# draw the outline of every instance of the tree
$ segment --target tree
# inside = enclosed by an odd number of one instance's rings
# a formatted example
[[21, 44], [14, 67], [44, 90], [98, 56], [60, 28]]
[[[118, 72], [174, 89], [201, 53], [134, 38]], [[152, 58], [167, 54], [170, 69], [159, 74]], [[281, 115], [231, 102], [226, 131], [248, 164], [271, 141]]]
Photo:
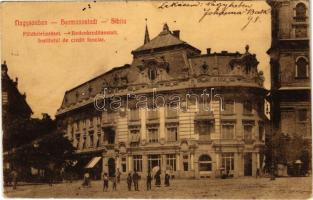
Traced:
[[277, 168], [277, 164], [281, 164], [287, 166], [289, 175], [295, 175], [295, 163], [298, 159], [302, 162], [301, 167], [301, 173], [304, 174], [310, 169], [311, 155], [311, 151], [310, 142], [299, 135], [295, 135], [291, 136], [280, 133], [277, 133], [266, 141], [265, 153], [266, 157], [266, 168], [269, 172], [271, 165], [274, 164]]
[[29, 180], [30, 176], [30, 168], [32, 167], [40, 170], [47, 171], [57, 171], [63, 167], [66, 163], [66, 161], [72, 158], [75, 149], [72, 145], [68, 139], [63, 137], [62, 133], [56, 131], [51, 133], [47, 134], [42, 137], [37, 139], [17, 150], [10, 156], [10, 161], [12, 165], [19, 169], [24, 168], [20, 172], [23, 179]]

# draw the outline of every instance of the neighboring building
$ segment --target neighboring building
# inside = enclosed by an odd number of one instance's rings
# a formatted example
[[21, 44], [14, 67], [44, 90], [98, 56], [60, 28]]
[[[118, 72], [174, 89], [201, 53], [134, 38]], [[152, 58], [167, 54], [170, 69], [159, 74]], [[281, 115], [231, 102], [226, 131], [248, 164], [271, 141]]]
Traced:
[[14, 81], [9, 77], [8, 72], [8, 68], [5, 60], [1, 66], [2, 96], [2, 108], [3, 142], [3, 152], [10, 150], [18, 146], [18, 141], [9, 140], [12, 134], [23, 134], [22, 130], [18, 130], [19, 121], [21, 123], [24, 121], [30, 120], [32, 114], [33, 114], [32, 110], [26, 101], [26, 94], [21, 94], [18, 89], [18, 78]]
[[13, 167], [10, 161], [10, 157], [8, 156], [8, 152], [22, 144], [22, 141], [17, 141], [17, 138], [22, 138], [24, 133], [23, 129], [21, 124], [30, 120], [32, 114], [32, 110], [26, 101], [26, 95], [19, 92], [18, 87], [18, 78], [14, 81], [9, 77], [8, 72], [8, 68], [5, 60], [1, 67], [1, 78], [2, 100], [2, 130], [3, 136], [2, 134], [3, 148], [3, 163], [4, 177], [7, 177], [7, 170]]
[[311, 101], [310, 97], [311, 93], [310, 80], [309, 35], [309, 1], [290, 0], [278, 0], [274, 1], [268, 1], [272, 9], [272, 45], [268, 52], [271, 58], [271, 94], [272, 108], [273, 132], [280, 133], [291, 136], [300, 135], [311, 143]]
[[[170, 31], [166, 23], [162, 31], [154, 39], [150, 40], [147, 29], [143, 45], [132, 52], [133, 56], [133, 62], [113, 69], [66, 92], [61, 106], [58, 110], [56, 116], [60, 128], [77, 149], [77, 153], [82, 159], [82, 168], [92, 168], [95, 176], [100, 177], [100, 173], [107, 172], [113, 176], [118, 168], [123, 175], [135, 170], [144, 175], [155, 166], [159, 166], [162, 171], [168, 169], [177, 177], [214, 177], [219, 176], [222, 169], [237, 177], [255, 175], [257, 168], [261, 167], [263, 159], [262, 150], [264, 146], [265, 125], [266, 119], [264, 112], [264, 99], [267, 92], [263, 86], [264, 76], [257, 69], [258, 62], [254, 54], [250, 54], [248, 45], [244, 54], [227, 52], [213, 53], [208, 49], [206, 54], [201, 54], [200, 50], [181, 40], [179, 31]], [[122, 98], [123, 104], [117, 111], [110, 109], [106, 111], [99, 111], [95, 109], [94, 100], [97, 95], [102, 94], [106, 87], [106, 97]], [[208, 94], [212, 90], [217, 95], [211, 96], [207, 100], [208, 106], [201, 101], [196, 101], [195, 95], [201, 96], [206, 89]], [[147, 96], [147, 102], [149, 109], [138, 109], [139, 95]], [[157, 99], [157, 95], [162, 95], [167, 103], [157, 109], [153, 110], [156, 101], [158, 105], [162, 104], [161, 98]], [[180, 101], [173, 102], [173, 95], [179, 96]], [[178, 105], [183, 109], [177, 110], [172, 108]], [[137, 95], [137, 100], [132, 96]]]

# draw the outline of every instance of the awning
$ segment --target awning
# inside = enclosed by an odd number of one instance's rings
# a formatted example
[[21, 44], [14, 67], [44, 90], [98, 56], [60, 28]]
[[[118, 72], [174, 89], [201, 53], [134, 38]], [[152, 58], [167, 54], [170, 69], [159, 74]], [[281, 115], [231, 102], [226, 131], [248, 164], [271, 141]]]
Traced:
[[100, 161], [102, 157], [96, 157], [92, 158], [90, 162], [84, 167], [86, 168], [92, 168]]

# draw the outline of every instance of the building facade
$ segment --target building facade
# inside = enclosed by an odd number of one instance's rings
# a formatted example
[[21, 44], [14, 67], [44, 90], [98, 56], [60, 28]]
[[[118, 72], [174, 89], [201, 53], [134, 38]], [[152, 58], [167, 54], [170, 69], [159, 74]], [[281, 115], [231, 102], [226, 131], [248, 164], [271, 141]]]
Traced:
[[[284, 135], [292, 137], [299, 136], [305, 138], [311, 145], [311, 98], [310, 73], [309, 40], [309, 1], [303, 0], [304, 1], [295, 0], [291, 1], [283, 0], [277, 1], [268, 1], [272, 9], [272, 45], [268, 52], [270, 56], [271, 74], [271, 92], [273, 128], [273, 132], [280, 133]], [[310, 162], [305, 164], [310, 165]]]
[[263, 86], [263, 73], [258, 71], [256, 55], [249, 53], [249, 45], [245, 49], [245, 53], [230, 53], [226, 51], [212, 53], [209, 48], [205, 54], [198, 49], [181, 40], [179, 30], [171, 31], [166, 23], [160, 33], [154, 38], [150, 40], [147, 28], [143, 45], [132, 51], [133, 59], [132, 63], [113, 69], [66, 92], [61, 106], [58, 110], [56, 117], [60, 128], [77, 149], [76, 153], [83, 159], [81, 166], [92, 171], [96, 177], [105, 172], [112, 176], [119, 170], [124, 176], [129, 172], [136, 171], [143, 175], [157, 166], [163, 171], [168, 170], [176, 177], [193, 177], [197, 178], [206, 177], [215, 178], [225, 172], [236, 177], [255, 175], [257, 169], [262, 167], [265, 129], [266, 118], [264, 114], [264, 98], [267, 93]]
[[12, 138], [17, 138], [18, 135], [24, 134], [22, 129], [17, 126], [19, 125], [18, 121], [22, 121], [22, 122], [30, 120], [33, 113], [31, 108], [28, 104], [26, 100], [26, 94], [21, 94], [18, 88], [18, 78], [12, 80], [8, 74], [8, 67], [5, 60], [1, 67], [1, 73], [2, 104], [3, 138], [3, 153], [19, 146], [22, 141], [16, 141]]

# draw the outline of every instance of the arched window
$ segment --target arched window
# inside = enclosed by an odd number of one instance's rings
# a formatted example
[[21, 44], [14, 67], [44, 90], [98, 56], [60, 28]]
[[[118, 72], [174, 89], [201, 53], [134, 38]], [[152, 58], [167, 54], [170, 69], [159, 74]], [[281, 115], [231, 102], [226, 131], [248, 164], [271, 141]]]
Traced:
[[148, 76], [150, 80], [155, 80], [157, 75], [157, 72], [155, 68], [153, 67], [151, 68], [149, 68], [148, 72]]
[[296, 77], [300, 78], [304, 78], [308, 77], [308, 60], [304, 57], [299, 57], [296, 61]]
[[199, 171], [212, 171], [212, 161], [210, 156], [208, 155], [201, 155], [199, 158]]
[[295, 11], [296, 9], [296, 21], [305, 21], [306, 17], [306, 7], [304, 3], [298, 3], [296, 6]]

